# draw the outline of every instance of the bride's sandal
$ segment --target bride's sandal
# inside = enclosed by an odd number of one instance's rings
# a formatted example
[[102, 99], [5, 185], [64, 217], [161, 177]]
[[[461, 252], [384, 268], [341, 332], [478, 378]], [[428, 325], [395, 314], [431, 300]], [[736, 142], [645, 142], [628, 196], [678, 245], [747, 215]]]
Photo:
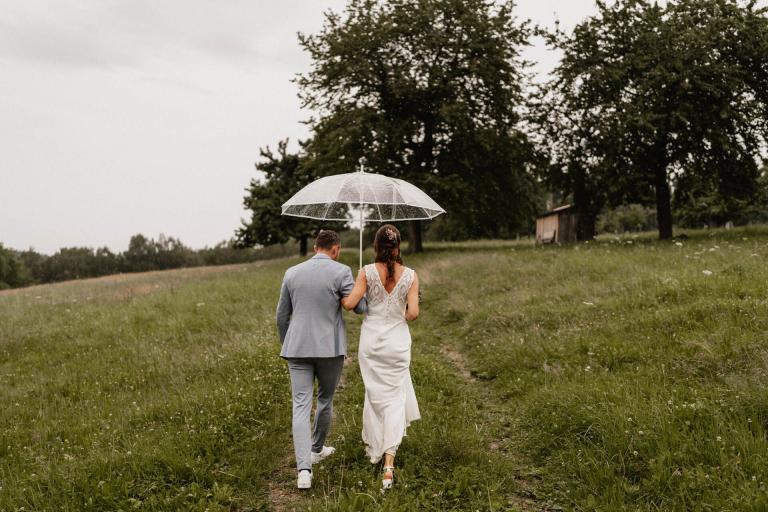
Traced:
[[394, 472], [394, 466], [384, 466], [383, 470], [382, 489], [389, 489], [393, 486]]

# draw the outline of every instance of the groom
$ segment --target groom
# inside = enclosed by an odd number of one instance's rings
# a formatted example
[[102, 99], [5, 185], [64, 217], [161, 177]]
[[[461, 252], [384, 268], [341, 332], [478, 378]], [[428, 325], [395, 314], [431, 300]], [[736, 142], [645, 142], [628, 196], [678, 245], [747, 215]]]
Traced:
[[[291, 382], [293, 410], [292, 429], [298, 476], [297, 484], [300, 489], [310, 488], [312, 479], [311, 466], [335, 452], [334, 448], [323, 445], [330, 428], [333, 396], [340, 378], [346, 353], [346, 335], [340, 300], [350, 294], [354, 284], [351, 268], [336, 261], [340, 251], [340, 236], [332, 230], [322, 230], [317, 236], [314, 246], [315, 256], [287, 270], [283, 279], [276, 317], [282, 348], [280, 355], [287, 360]], [[310, 437], [310, 416], [315, 378], [318, 382], [317, 405], [313, 430]], [[367, 310], [364, 298], [353, 311], [359, 314]]]

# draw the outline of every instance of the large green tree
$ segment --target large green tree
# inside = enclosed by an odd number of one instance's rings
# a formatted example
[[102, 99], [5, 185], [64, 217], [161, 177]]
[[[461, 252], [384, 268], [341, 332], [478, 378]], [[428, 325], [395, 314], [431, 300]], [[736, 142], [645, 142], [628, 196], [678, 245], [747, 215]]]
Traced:
[[[324, 27], [315, 35], [300, 35], [300, 42], [312, 59], [311, 71], [298, 77], [303, 104], [318, 113], [309, 122], [314, 132], [307, 148], [307, 166], [325, 173], [350, 172], [361, 157], [371, 170], [407, 180], [424, 189], [445, 207], [455, 228], [468, 236], [506, 236], [527, 229], [537, 208], [536, 184], [529, 171], [535, 160], [534, 149], [518, 126], [526, 73], [519, 51], [527, 43], [530, 28], [514, 19], [512, 1], [492, 2], [485, 0], [351, 0], [343, 14], [327, 12]], [[411, 250], [421, 251], [421, 222], [411, 222], [408, 231]]]
[[768, 137], [767, 111], [768, 99], [768, 22], [765, 9], [757, 8], [754, 1], [746, 3], [735, 0], [671, 0], [664, 5], [648, 0], [618, 0], [611, 3], [597, 1], [598, 14], [578, 24], [571, 34], [556, 31], [548, 36], [553, 46], [563, 52], [562, 60], [541, 95], [536, 109], [543, 143], [553, 156], [550, 177], [569, 186], [577, 204], [593, 215], [595, 208], [629, 199], [640, 203], [652, 193], [656, 207], [660, 239], [672, 237], [672, 191], [677, 188], [682, 199], [704, 189], [743, 200], [756, 191], [758, 160]]
[[343, 228], [342, 223], [316, 221], [281, 215], [281, 205], [299, 190], [320, 176], [304, 164], [304, 158], [298, 153], [289, 153], [287, 149], [288, 139], [278, 142], [277, 155], [268, 147], [260, 149], [261, 160], [255, 163], [255, 168], [263, 174], [251, 180], [243, 203], [245, 208], [250, 211], [250, 219], [242, 222], [242, 226], [236, 231], [236, 242], [239, 247], [265, 246], [287, 242], [291, 239], [298, 240], [302, 257], [308, 253], [308, 239], [322, 227], [339, 230]]

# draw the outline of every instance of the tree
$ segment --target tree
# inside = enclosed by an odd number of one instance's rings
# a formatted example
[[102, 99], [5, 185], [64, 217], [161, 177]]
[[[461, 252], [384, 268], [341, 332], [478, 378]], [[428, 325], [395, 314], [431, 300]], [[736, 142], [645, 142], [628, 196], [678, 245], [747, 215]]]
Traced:
[[560, 135], [547, 146], [554, 154], [550, 177], [570, 185], [576, 203], [586, 204], [586, 208], [615, 205], [622, 201], [645, 202], [649, 191], [653, 192], [660, 239], [672, 238], [672, 185], [691, 192], [704, 183], [718, 181], [717, 193], [727, 195], [741, 193], [724, 184], [757, 179], [757, 158], [767, 139], [768, 71], [765, 58], [768, 47], [768, 24], [764, 9], [756, 9], [754, 0], [744, 5], [736, 0], [676, 0], [661, 6], [648, 0], [618, 0], [610, 5], [598, 0], [598, 14], [579, 24], [569, 36], [557, 30], [549, 36], [551, 44], [563, 52], [563, 57], [537, 103], [538, 121], [549, 120]]
[[153, 242], [142, 234], [137, 234], [130, 237], [128, 249], [123, 254], [124, 270], [128, 272], [139, 272], [152, 270], [156, 269], [154, 261], [156, 260], [157, 247]]
[[24, 251], [20, 251], [18, 254], [28, 271], [31, 277], [31, 283], [42, 282], [44, 270], [44, 263], [47, 259], [49, 257], [36, 251], [31, 247]]
[[[54, 254], [47, 258], [42, 263], [42, 274], [39, 280], [42, 282], [51, 282], [67, 280], [87, 278], [96, 276], [95, 269], [99, 266], [97, 257], [93, 248], [85, 247], [69, 247], [67, 248], [62, 248]], [[105, 270], [106, 273], [112, 273], [118, 269], [115, 267], [111, 270]]]
[[248, 194], [244, 198], [244, 207], [252, 213], [249, 222], [243, 221], [235, 236], [237, 245], [241, 247], [265, 246], [287, 242], [291, 237], [299, 242], [301, 256], [307, 255], [308, 249], [308, 240], [322, 225], [339, 230], [344, 226], [337, 222], [316, 221], [281, 215], [281, 205], [302, 188], [320, 176], [304, 165], [303, 158], [297, 153], [288, 153], [287, 149], [288, 139], [279, 142], [277, 156], [267, 147], [260, 150], [260, 154], [263, 160], [255, 164], [256, 169], [264, 174], [262, 179], [252, 179], [247, 190]]
[[[343, 15], [327, 12], [323, 29], [316, 35], [299, 34], [300, 43], [313, 59], [311, 71], [297, 78], [303, 104], [320, 113], [308, 121], [314, 132], [307, 146], [307, 166], [328, 173], [349, 172], [363, 156], [369, 169], [408, 180], [425, 190], [447, 209], [454, 225], [468, 236], [510, 236], [517, 230], [527, 230], [538, 207], [536, 185], [530, 171], [535, 159], [534, 149], [518, 126], [526, 64], [519, 56], [521, 46], [526, 45], [530, 30], [526, 24], [518, 24], [512, 14], [513, 3], [482, 0], [351, 0]], [[412, 222], [408, 228], [410, 250], [421, 251], [421, 222]]]
[[7, 288], [11, 288], [26, 285], [31, 283], [31, 278], [23, 262], [14, 251], [5, 248], [0, 243], [0, 290]]

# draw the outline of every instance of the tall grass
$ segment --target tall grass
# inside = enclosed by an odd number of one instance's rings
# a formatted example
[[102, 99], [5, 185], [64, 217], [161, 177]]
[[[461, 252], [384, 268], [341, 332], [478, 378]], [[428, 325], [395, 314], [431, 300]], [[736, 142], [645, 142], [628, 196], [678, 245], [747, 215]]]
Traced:
[[[413, 325], [413, 377], [423, 417], [410, 428], [397, 457], [396, 487], [386, 494], [379, 493], [379, 467], [368, 464], [360, 440], [363, 387], [355, 359], [347, 366], [335, 404], [335, 422], [329, 441], [339, 451], [316, 469], [312, 491], [296, 493], [290, 437], [290, 396], [286, 368], [278, 353], [273, 317], [280, 278], [296, 258], [210, 270], [196, 269], [105, 278], [0, 293], [0, 511], [35, 510], [538, 510], [758, 510], [767, 508], [768, 351], [765, 344], [768, 321], [768, 228], [753, 227], [726, 231], [693, 231], [679, 242], [656, 242], [651, 234], [613, 237], [567, 246], [534, 247], [529, 241], [429, 245], [425, 254], [406, 258], [423, 282], [422, 316]], [[360, 318], [349, 314], [350, 354], [355, 354]], [[342, 257], [356, 271], [357, 254], [350, 249]]]

